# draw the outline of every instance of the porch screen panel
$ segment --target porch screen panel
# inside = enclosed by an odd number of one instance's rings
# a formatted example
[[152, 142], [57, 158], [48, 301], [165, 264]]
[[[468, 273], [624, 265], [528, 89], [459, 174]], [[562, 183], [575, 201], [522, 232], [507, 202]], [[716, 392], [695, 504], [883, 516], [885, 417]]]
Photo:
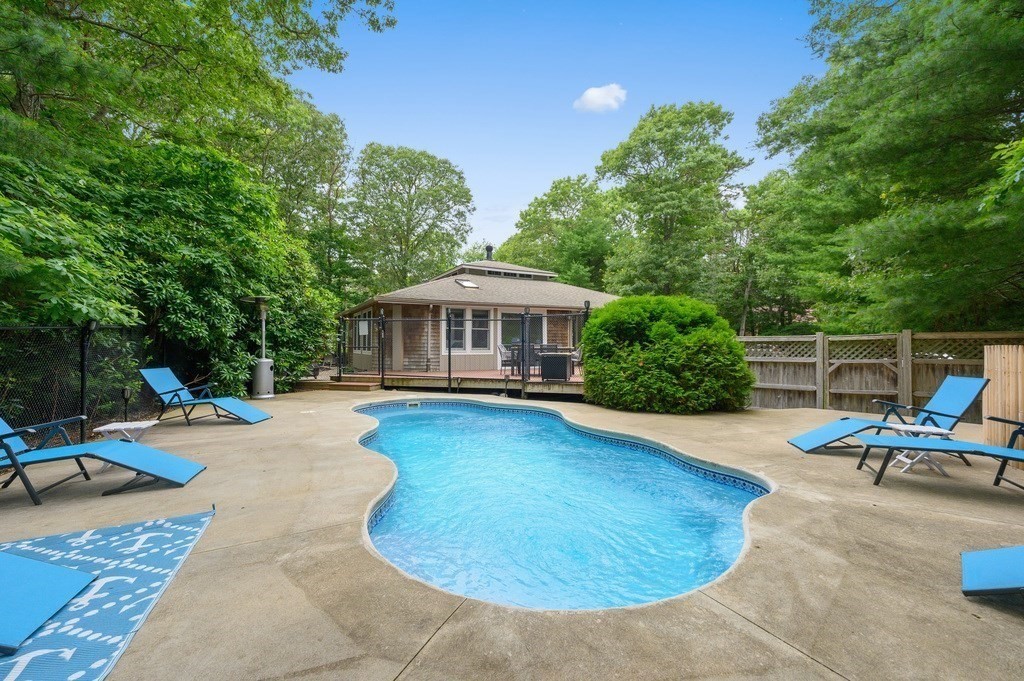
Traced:
[[[514, 313], [502, 313], [501, 335], [502, 343], [506, 347], [520, 343], [522, 339], [521, 319], [521, 315]], [[529, 329], [530, 337], [529, 342], [538, 344], [543, 342], [543, 319], [542, 315], [529, 315]]]

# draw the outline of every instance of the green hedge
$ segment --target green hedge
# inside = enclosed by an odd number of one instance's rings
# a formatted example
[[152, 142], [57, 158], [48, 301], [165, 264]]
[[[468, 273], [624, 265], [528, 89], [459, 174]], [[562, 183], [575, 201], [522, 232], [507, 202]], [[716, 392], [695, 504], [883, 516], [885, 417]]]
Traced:
[[730, 411], [746, 407], [755, 379], [744, 359], [744, 351], [725, 319], [718, 316], [713, 306], [686, 297], [640, 296], [616, 300], [595, 311], [583, 330], [584, 388], [587, 401], [620, 410], [684, 414], [716, 410]]

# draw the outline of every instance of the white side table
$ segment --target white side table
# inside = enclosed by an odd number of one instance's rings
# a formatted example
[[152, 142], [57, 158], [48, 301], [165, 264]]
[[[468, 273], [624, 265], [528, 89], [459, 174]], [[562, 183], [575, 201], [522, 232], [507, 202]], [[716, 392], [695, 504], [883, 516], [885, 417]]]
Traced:
[[[942, 465], [933, 457], [931, 452], [923, 451], [913, 455], [904, 451], [892, 459], [890, 466], [905, 464], [901, 472], [909, 472], [917, 463], [922, 463], [932, 470], [937, 472], [944, 476], [949, 477]], [[912, 424], [893, 424], [890, 429], [898, 436], [915, 437], [937, 437], [941, 439], [950, 439], [953, 434], [951, 430], [938, 427]]]
[[[103, 435], [105, 438], [113, 440], [126, 440], [134, 442], [141, 440], [144, 435], [154, 426], [158, 424], [159, 420], [145, 420], [147, 421], [125, 422], [116, 422], [95, 428], [93, 432]], [[99, 472], [103, 472], [112, 466], [110, 463], [104, 463]]]

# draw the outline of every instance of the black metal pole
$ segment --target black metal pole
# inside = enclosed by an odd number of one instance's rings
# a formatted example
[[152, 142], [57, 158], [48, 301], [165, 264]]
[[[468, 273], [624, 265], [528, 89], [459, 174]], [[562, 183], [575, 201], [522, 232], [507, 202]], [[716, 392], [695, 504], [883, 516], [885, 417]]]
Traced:
[[[79, 413], [87, 416], [88, 396], [88, 356], [92, 337], [98, 327], [98, 321], [90, 320], [83, 324], [80, 336], [80, 396]], [[79, 425], [80, 444], [85, 442], [87, 429], [86, 421], [82, 420]]]
[[447, 312], [446, 342], [447, 344], [447, 390], [450, 394], [452, 390], [452, 328], [453, 316], [450, 308]]
[[336, 359], [337, 363], [337, 380], [340, 382], [342, 378], [342, 368], [344, 360], [344, 354], [345, 350], [343, 338], [344, 326], [344, 318], [339, 317], [337, 331], [336, 344], [337, 342], [337, 355]]
[[[528, 355], [529, 345], [528, 341], [529, 335], [529, 315], [525, 312], [521, 314], [521, 332], [520, 371], [521, 379], [524, 384], [529, 381], [530, 359]], [[525, 393], [525, 384], [520, 394]]]
[[379, 359], [380, 381], [380, 386], [383, 390], [385, 386], [385, 365], [384, 352], [386, 336], [386, 318], [383, 310], [381, 310], [379, 320], [379, 346], [378, 351]]

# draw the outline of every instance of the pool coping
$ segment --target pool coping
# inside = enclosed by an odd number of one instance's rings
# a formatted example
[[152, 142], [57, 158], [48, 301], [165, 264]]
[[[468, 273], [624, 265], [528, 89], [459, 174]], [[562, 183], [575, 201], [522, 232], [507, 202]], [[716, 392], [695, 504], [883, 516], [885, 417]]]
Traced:
[[588, 426], [574, 421], [557, 409], [535, 405], [521, 407], [496, 404], [486, 400], [448, 396], [442, 397], [413, 397], [378, 399], [358, 402], [350, 406], [350, 412], [374, 419], [366, 410], [376, 407], [386, 408], [390, 406], [428, 403], [444, 403], [467, 404], [500, 411], [534, 412], [559, 419], [568, 428], [589, 437], [611, 440], [616, 443], [637, 444], [657, 451], [648, 453], [657, 456], [665, 454], [676, 459], [673, 464], [681, 463], [683, 469], [694, 468], [740, 480], [765, 490], [745, 505], [741, 517], [744, 539], [739, 554], [729, 567], [714, 579], [682, 593], [649, 602], [604, 608], [569, 609], [563, 608], [533, 608], [489, 601], [449, 591], [409, 573], [394, 564], [377, 550], [370, 535], [373, 526], [391, 507], [394, 501], [394, 492], [398, 477], [398, 467], [392, 459], [365, 446], [378, 433], [379, 421], [356, 436], [353, 442], [363, 449], [387, 460], [393, 469], [388, 485], [369, 502], [361, 523], [362, 543], [369, 553], [406, 578], [445, 594], [497, 607], [530, 612], [579, 613], [596, 613], [649, 607], [691, 596], [723, 580], [730, 575], [745, 558], [751, 546], [750, 513], [755, 504], [778, 490], [779, 486], [768, 477], [739, 467], [722, 464], [688, 454], [672, 446], [647, 437]]

